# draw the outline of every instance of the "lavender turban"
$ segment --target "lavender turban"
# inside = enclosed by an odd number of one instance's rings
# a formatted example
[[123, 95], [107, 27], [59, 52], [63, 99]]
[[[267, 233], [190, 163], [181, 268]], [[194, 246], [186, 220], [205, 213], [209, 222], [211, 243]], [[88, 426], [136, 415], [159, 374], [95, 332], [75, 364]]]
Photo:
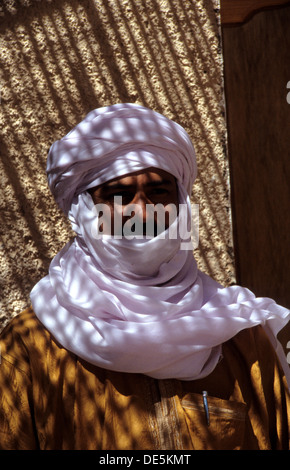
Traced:
[[63, 138], [55, 142], [51, 147], [48, 155], [47, 168], [48, 183], [52, 193], [61, 209], [67, 214], [71, 206], [74, 196], [89, 188], [103, 183], [113, 178], [150, 167], [160, 168], [174, 175], [190, 195], [192, 186], [197, 174], [197, 169], [194, 149], [190, 138], [184, 129], [177, 123], [154, 111], [136, 104], [118, 104], [94, 110]]

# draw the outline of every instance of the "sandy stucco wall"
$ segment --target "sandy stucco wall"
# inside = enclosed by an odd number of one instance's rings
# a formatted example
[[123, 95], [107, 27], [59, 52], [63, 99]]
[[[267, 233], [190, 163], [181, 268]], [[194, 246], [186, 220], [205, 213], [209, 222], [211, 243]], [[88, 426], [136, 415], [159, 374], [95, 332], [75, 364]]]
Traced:
[[1, 309], [0, 320], [2, 325], [28, 305], [30, 288], [47, 272], [50, 260], [72, 235], [68, 222], [56, 207], [47, 187], [45, 171], [47, 151], [52, 142], [65, 134], [93, 108], [119, 102], [136, 102], [152, 108], [179, 122], [189, 132], [196, 148], [200, 175], [193, 191], [193, 202], [200, 204], [200, 243], [196, 251], [199, 267], [227, 286], [234, 281], [229, 198], [228, 165], [226, 157], [226, 133], [224, 119], [222, 58], [219, 25], [219, 0], [184, 1], [180, 0], [64, 0], [2, 0], [0, 13], [1, 53], [1, 165], [0, 170], [1, 186], [0, 209], [1, 223], [0, 244], [1, 266]]

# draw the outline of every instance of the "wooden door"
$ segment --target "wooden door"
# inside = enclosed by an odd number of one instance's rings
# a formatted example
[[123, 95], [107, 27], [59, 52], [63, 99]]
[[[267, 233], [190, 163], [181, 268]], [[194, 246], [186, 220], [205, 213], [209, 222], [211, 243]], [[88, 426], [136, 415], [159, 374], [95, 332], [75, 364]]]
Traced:
[[[228, 145], [231, 179], [233, 223], [237, 282], [242, 285], [248, 287], [258, 296], [267, 296], [274, 299], [280, 304], [290, 308], [290, 110], [290, 5], [256, 13], [248, 11], [243, 18], [251, 18], [242, 24], [234, 25], [237, 16], [229, 27], [231, 15], [227, 15], [227, 26], [223, 25], [223, 40], [226, 105], [227, 109]], [[283, 339], [285, 348], [290, 338], [290, 329]], [[230, 4], [242, 4], [238, 1]], [[230, 3], [226, 1], [223, 6]]]

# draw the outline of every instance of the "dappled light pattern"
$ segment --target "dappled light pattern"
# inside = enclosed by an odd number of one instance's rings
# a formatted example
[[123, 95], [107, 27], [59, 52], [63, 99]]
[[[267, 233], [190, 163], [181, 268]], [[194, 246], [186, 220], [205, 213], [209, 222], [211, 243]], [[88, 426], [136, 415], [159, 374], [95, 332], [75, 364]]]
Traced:
[[0, 7], [1, 55], [1, 153], [0, 172], [2, 195], [0, 202], [1, 226], [0, 239], [1, 261], [1, 320], [3, 326], [10, 317], [28, 305], [30, 288], [47, 272], [50, 260], [72, 235], [68, 221], [57, 208], [47, 186], [45, 171], [47, 152], [52, 143], [64, 135], [92, 109], [120, 102], [135, 102], [154, 109], [181, 124], [188, 132], [196, 148], [199, 174], [193, 193], [193, 202], [200, 204], [200, 243], [195, 255], [200, 267], [222, 283], [229, 284], [233, 281], [233, 261], [229, 210], [228, 168], [225, 151], [225, 130], [223, 104], [222, 64], [220, 38], [218, 1], [203, 0], [195, 2], [185, 2], [181, 0], [152, 1], [138, 0], [63, 1], [3, 0]]
[[[1, 340], [2, 357], [0, 367], [1, 372], [0, 419], [0, 449], [90, 449], [109, 450], [160, 449], [164, 450], [221, 449], [289, 449], [289, 437], [286, 404], [290, 397], [283, 394], [281, 372], [265, 335], [260, 327], [244, 331], [223, 346], [224, 359], [209, 377], [196, 381], [158, 380], [139, 374], [125, 374], [101, 369], [81, 360], [58, 345], [41, 325], [30, 310], [12, 320], [13, 328], [7, 327]], [[202, 395], [203, 389], [208, 391], [209, 422], [207, 424]], [[265, 390], [262, 384], [266, 371], [271, 385]]]

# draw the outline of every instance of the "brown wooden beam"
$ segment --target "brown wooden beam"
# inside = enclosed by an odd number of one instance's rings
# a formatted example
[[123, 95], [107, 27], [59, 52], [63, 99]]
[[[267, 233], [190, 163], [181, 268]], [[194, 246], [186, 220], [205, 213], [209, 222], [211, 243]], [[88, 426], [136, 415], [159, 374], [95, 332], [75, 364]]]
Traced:
[[289, 4], [290, 6], [290, 0], [220, 0], [221, 16], [221, 21], [222, 25], [230, 25], [244, 22], [251, 18], [253, 14], [261, 10], [272, 8], [279, 7]]

